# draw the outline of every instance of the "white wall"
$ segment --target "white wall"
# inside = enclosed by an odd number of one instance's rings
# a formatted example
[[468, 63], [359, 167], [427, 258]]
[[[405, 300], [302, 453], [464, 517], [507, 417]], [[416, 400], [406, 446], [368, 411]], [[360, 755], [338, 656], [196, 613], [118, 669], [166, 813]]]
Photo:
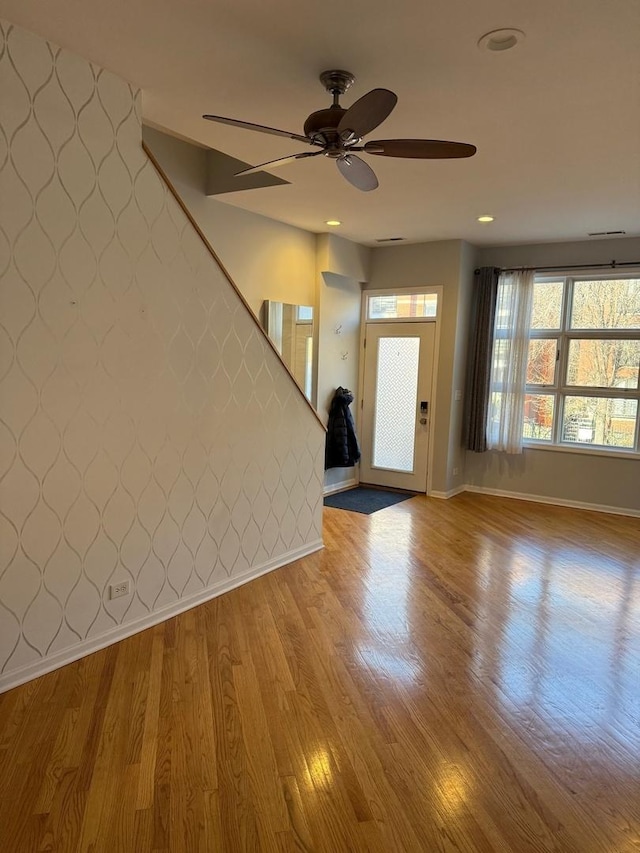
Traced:
[[[14, 26], [0, 23], [1, 124], [11, 148], [0, 169], [0, 232], [3, 258], [0, 305], [0, 690], [101, 647], [321, 546], [324, 432], [254, 321], [142, 151], [138, 92], [115, 76]], [[131, 595], [110, 601], [109, 585], [129, 580]]]
[[[640, 459], [618, 458], [594, 455], [590, 452], [550, 450], [527, 448], [521, 456], [513, 457], [491, 451], [483, 454], [466, 452], [465, 480], [470, 486], [481, 489], [509, 492], [522, 496], [530, 495], [561, 502], [568, 502], [640, 512]], [[496, 247], [486, 247], [478, 250], [477, 261], [479, 266], [549, 266], [607, 262], [614, 259], [619, 262], [640, 260], [640, 238], [618, 239]]]

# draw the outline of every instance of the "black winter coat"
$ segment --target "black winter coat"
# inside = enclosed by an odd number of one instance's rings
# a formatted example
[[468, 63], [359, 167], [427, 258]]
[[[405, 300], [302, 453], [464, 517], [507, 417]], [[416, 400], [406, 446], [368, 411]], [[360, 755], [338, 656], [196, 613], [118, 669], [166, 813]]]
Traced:
[[325, 469], [337, 467], [351, 467], [359, 460], [361, 455], [355, 431], [354, 421], [349, 406], [353, 399], [353, 394], [347, 389], [339, 387], [335, 393], [330, 410], [326, 438]]

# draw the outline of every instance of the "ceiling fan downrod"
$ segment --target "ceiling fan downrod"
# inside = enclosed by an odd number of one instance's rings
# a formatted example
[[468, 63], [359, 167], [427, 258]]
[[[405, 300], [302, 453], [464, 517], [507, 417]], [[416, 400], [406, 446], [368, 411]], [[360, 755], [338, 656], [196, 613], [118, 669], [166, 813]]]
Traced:
[[340, 70], [329, 70], [321, 73], [319, 77], [320, 81], [324, 87], [333, 97], [335, 106], [339, 106], [339, 97], [345, 93], [355, 82], [355, 76], [348, 71]]

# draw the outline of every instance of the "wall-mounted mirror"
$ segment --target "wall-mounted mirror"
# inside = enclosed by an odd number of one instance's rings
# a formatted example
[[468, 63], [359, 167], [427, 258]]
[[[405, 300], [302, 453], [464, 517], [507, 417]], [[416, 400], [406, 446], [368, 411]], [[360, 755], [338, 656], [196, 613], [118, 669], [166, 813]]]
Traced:
[[266, 299], [263, 304], [263, 326], [287, 366], [309, 400], [313, 403], [312, 393], [313, 383], [313, 307], [277, 302]]

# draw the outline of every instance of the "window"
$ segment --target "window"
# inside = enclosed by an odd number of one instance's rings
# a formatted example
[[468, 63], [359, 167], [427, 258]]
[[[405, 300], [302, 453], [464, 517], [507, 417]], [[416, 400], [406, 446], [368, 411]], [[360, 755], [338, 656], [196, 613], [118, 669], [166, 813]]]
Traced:
[[640, 364], [640, 277], [612, 277], [536, 276], [534, 287], [525, 393], [523, 439], [529, 444], [590, 447], [622, 451], [639, 452]]
[[417, 293], [410, 292], [396, 294], [369, 296], [367, 303], [367, 320], [386, 320], [390, 319], [417, 320], [431, 319], [436, 317], [438, 297], [437, 293]]
[[313, 323], [313, 307], [309, 306], [297, 305], [296, 308], [297, 313], [296, 316], [296, 323]]

